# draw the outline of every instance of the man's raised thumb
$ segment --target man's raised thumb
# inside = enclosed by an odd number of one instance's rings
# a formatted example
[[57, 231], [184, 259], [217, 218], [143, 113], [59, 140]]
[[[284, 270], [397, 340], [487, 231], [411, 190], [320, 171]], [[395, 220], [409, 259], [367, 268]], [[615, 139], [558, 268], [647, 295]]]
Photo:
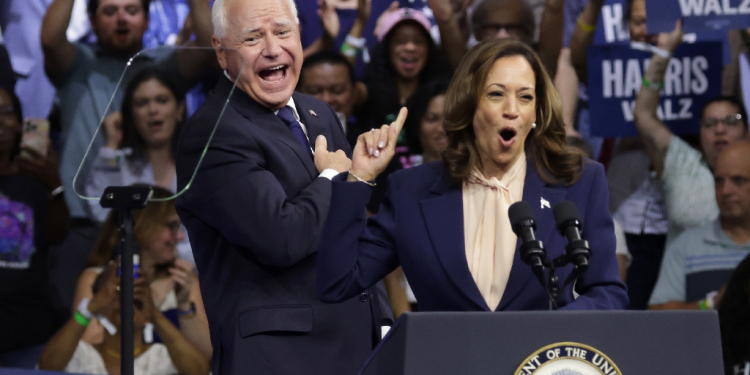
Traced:
[[327, 150], [327, 141], [324, 135], [320, 135], [316, 138], [315, 145], [315, 153], [316, 153], [320, 150]]

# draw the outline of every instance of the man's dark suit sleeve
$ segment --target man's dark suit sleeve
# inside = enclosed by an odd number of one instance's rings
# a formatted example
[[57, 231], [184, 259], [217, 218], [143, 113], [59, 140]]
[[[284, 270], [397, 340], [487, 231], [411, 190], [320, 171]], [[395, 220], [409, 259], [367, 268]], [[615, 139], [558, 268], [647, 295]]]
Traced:
[[[219, 126], [202, 165], [198, 178], [190, 189], [186, 198], [191, 203], [182, 206], [207, 225], [213, 227], [229, 242], [259, 263], [274, 268], [284, 269], [295, 264], [315, 251], [315, 243], [328, 212], [331, 184], [330, 180], [323, 178], [314, 178], [294, 196], [289, 196], [276, 176], [269, 171], [268, 159], [261, 148], [251, 135], [243, 133], [242, 127]], [[224, 121], [246, 121], [227, 108]], [[196, 144], [192, 153], [201, 153], [202, 147]], [[300, 172], [308, 176], [307, 172], [300, 167]], [[193, 126], [199, 126], [199, 120]]]

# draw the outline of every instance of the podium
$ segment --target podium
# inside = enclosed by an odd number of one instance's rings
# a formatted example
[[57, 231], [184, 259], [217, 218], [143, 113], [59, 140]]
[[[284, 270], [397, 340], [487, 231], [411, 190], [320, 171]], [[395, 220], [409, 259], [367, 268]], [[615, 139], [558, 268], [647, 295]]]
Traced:
[[[676, 374], [724, 374], [718, 314], [714, 311], [530, 311], [526, 312], [442, 312], [406, 313], [395, 324], [384, 339], [376, 348], [359, 373], [363, 375], [472, 374], [513, 375], [550, 374], [612, 374], [623, 375]], [[544, 371], [540, 364], [545, 361], [551, 363], [564, 357], [566, 353], [581, 357], [584, 352], [600, 371], [550, 370]], [[604, 355], [610, 364], [604, 363]]]

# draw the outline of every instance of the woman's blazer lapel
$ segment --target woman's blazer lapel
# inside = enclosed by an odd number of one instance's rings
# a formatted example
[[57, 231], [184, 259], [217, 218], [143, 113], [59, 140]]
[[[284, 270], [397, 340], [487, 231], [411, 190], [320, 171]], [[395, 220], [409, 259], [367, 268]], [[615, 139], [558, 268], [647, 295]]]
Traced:
[[[439, 261], [452, 281], [471, 303], [471, 309], [491, 310], [479, 291], [469, 269], [465, 254], [462, 191], [460, 185], [449, 186], [440, 174], [430, 190], [430, 196], [420, 202], [427, 228]], [[531, 206], [534, 212], [537, 225], [537, 238], [545, 244], [550, 244], [556, 230], [552, 209], [555, 205], [565, 199], [566, 193], [562, 188], [547, 185], [539, 176], [533, 163], [529, 158], [524, 186], [523, 200]], [[509, 280], [497, 310], [505, 310], [517, 298], [528, 282], [536, 282], [530, 269], [520, 258], [520, 249], [521, 239], [517, 244]]]
[[444, 180], [442, 175], [439, 174], [430, 191], [430, 197], [423, 199], [420, 203], [430, 238], [440, 263], [452, 281], [463, 294], [461, 298], [469, 305], [465, 310], [479, 310], [490, 311], [469, 270], [465, 253], [463, 215], [462, 192], [461, 185], [449, 186]]

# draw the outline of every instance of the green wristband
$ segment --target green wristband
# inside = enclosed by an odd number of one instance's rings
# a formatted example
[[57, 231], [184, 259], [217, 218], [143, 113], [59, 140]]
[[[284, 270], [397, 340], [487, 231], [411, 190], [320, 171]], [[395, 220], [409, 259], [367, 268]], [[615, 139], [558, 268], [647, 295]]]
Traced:
[[708, 304], [706, 299], [702, 299], [699, 304], [700, 308], [700, 310], [709, 310]]
[[349, 57], [354, 57], [356, 56], [358, 52], [358, 48], [353, 47], [351, 46], [347, 43], [343, 43], [341, 46], [341, 53], [346, 56]]
[[78, 323], [82, 326], [87, 327], [89, 324], [91, 319], [86, 318], [83, 314], [78, 311], [75, 311], [73, 315], [73, 316], [77, 323]]
[[644, 76], [643, 75], [642, 81], [642, 85], [647, 88], [655, 90], [659, 90], [663, 89], [664, 85], [664, 82], [653, 82], [649, 80]]

